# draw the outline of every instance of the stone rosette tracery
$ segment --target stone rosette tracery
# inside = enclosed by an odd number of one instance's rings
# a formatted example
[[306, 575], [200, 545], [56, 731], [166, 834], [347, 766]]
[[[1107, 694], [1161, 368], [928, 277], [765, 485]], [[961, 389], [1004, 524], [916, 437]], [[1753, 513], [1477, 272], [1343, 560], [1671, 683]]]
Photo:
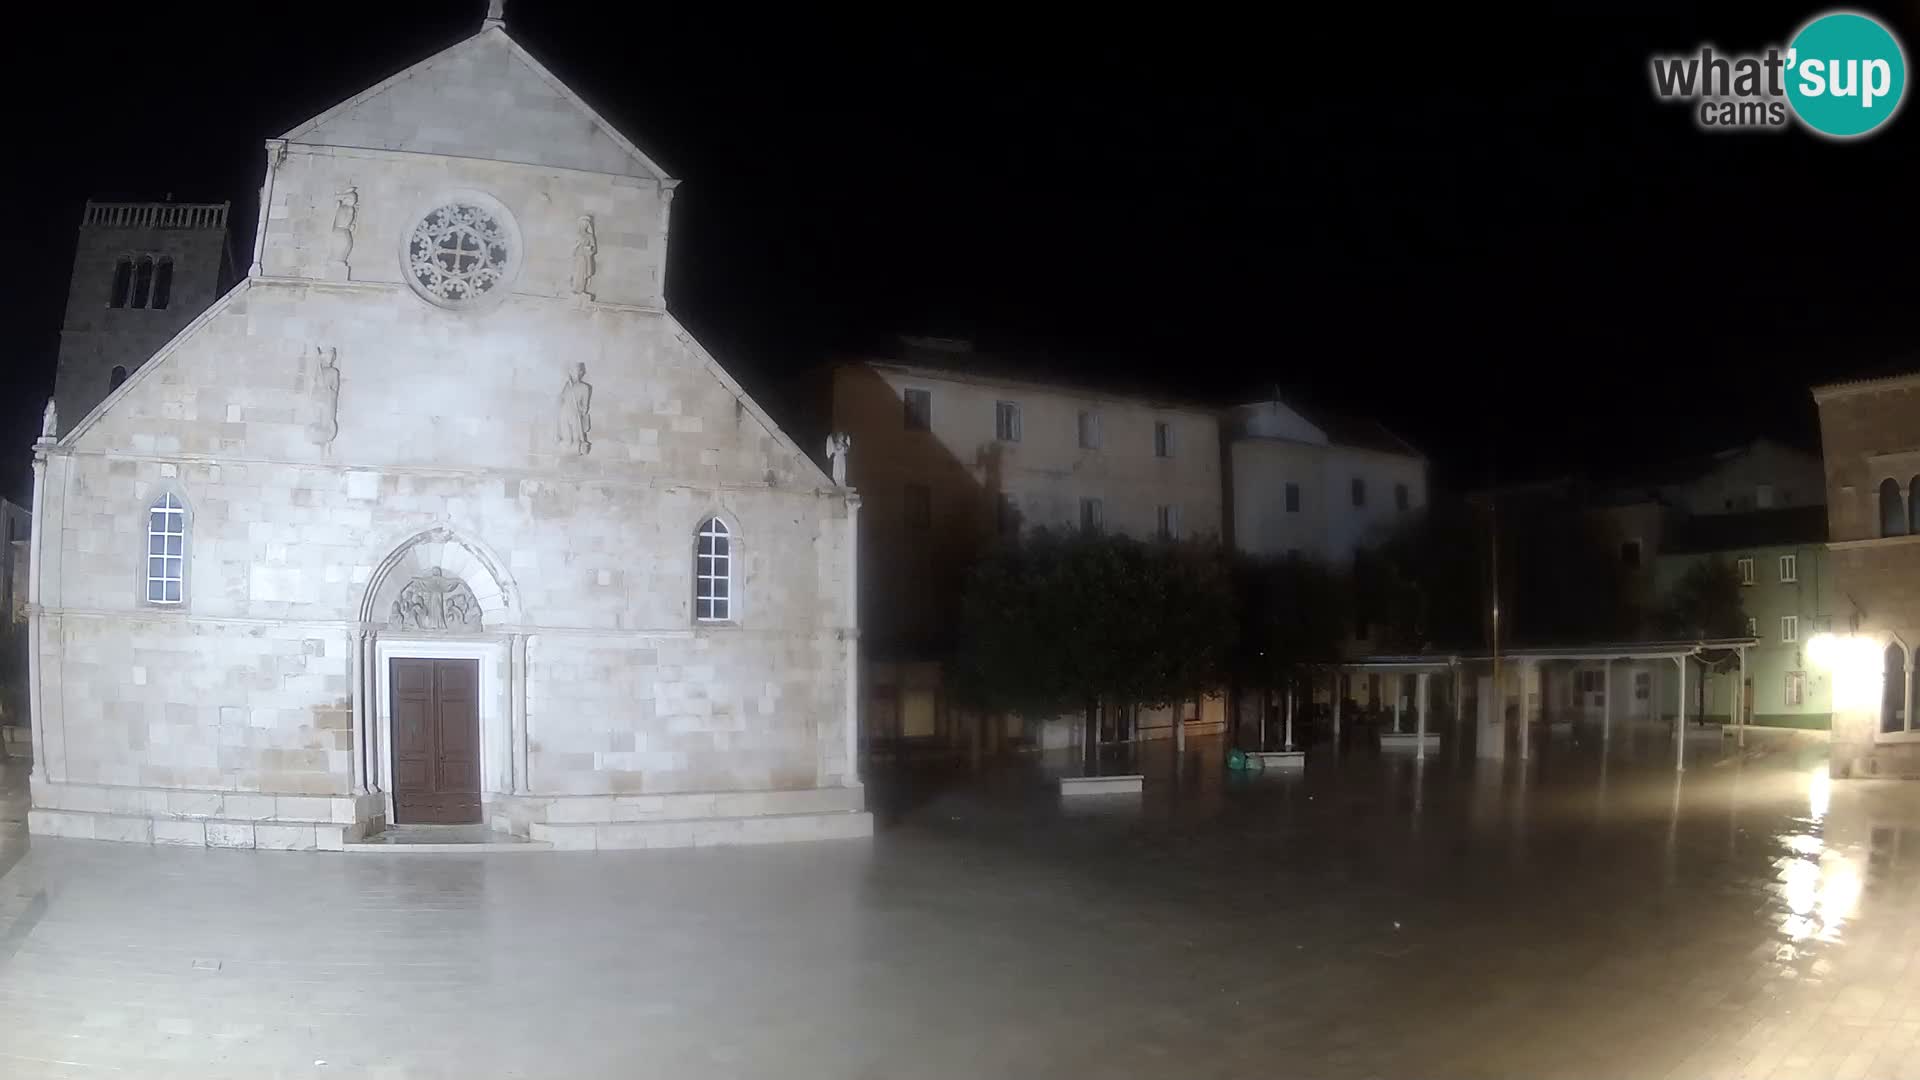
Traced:
[[428, 212], [413, 229], [407, 247], [409, 281], [429, 300], [453, 308], [470, 304], [489, 294], [505, 277], [514, 254], [512, 232], [502, 214], [468, 202], [449, 202]]

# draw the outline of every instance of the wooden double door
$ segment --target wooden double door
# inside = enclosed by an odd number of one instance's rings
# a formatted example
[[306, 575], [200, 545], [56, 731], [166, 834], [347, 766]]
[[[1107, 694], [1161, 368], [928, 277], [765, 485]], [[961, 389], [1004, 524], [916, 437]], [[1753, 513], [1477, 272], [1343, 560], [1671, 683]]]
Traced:
[[390, 660], [393, 791], [395, 824], [471, 824], [481, 822], [478, 660], [465, 659], [394, 658]]

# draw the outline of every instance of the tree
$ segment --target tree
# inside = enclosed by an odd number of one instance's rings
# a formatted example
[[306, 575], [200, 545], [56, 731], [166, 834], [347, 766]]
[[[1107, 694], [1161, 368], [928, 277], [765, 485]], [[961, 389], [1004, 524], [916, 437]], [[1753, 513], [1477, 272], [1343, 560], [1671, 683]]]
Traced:
[[1725, 559], [1712, 557], [1692, 563], [1675, 583], [1660, 610], [1659, 623], [1662, 632], [1674, 638], [1732, 638], [1746, 636], [1746, 617], [1743, 604], [1743, 590], [1738, 573]]
[[[1261, 724], [1266, 724], [1265, 694], [1284, 687], [1307, 665], [1337, 660], [1349, 622], [1348, 582], [1322, 562], [1298, 556], [1279, 558], [1244, 557], [1235, 562], [1233, 592], [1239, 633], [1232, 661], [1236, 682], [1262, 691]], [[1237, 734], [1238, 702], [1233, 711]]]
[[959, 650], [953, 667], [956, 695], [977, 707], [1050, 716], [1079, 709], [1086, 717], [1088, 766], [1093, 767], [1099, 704], [1163, 706], [1203, 694], [1220, 684], [1234, 637], [1231, 586], [1224, 558], [1216, 543], [1145, 544], [1124, 537], [1040, 530], [1018, 545], [997, 550], [974, 567], [963, 592]]

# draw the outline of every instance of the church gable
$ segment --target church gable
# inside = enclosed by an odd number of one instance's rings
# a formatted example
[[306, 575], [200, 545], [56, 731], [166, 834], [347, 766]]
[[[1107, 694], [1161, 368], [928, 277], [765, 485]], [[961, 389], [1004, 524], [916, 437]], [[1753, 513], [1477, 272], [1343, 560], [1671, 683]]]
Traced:
[[657, 166], [556, 79], [496, 25], [416, 65], [284, 134], [289, 142], [446, 155], [663, 180], [668, 178]]

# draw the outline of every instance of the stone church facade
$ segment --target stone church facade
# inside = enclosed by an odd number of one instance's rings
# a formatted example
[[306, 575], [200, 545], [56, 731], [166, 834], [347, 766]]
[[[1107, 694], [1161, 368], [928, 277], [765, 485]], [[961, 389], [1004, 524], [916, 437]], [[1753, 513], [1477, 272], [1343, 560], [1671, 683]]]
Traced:
[[857, 495], [802, 453], [667, 311], [662, 290], [673, 181], [488, 19], [479, 33], [268, 143], [259, 229], [247, 275], [83, 417], [55, 418], [36, 447], [30, 608], [33, 833], [141, 842], [336, 850], [396, 823], [476, 823], [564, 848], [625, 848], [855, 836], [872, 831], [855, 768]]

